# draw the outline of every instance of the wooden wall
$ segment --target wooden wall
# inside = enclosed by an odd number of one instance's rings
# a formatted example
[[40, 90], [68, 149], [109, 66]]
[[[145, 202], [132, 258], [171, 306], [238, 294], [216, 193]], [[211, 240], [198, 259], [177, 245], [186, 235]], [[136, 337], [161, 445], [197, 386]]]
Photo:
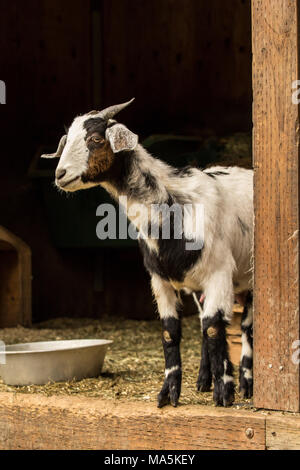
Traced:
[[67, 123], [74, 117], [74, 113], [79, 113], [91, 105], [91, 61], [90, 8], [87, 0], [65, 0], [61, 2], [46, 0], [28, 0], [24, 9], [24, 4], [18, 0], [1, 0], [1, 24], [0, 32], [1, 54], [1, 79], [5, 81], [7, 86], [7, 104], [1, 110], [1, 116], [6, 124], [6, 131], [14, 137], [14, 143], [22, 138], [27, 146], [35, 141], [35, 146], [44, 141], [53, 139], [63, 131], [63, 123]]
[[33, 272], [33, 319], [38, 320], [59, 315], [91, 315], [93, 311], [93, 302], [89, 281], [92, 276], [89, 258], [78, 253], [68, 253], [59, 251], [52, 245], [49, 234], [46, 214], [41, 195], [27, 175], [28, 166], [38, 146], [46, 142], [55, 142], [64, 131], [63, 124], [68, 124], [73, 117], [91, 106], [91, 58], [90, 3], [85, 0], [65, 0], [61, 2], [50, 0], [30, 0], [23, 2], [16, 0], [0, 0], [1, 21], [0, 30], [1, 58], [0, 77], [6, 82], [7, 92], [7, 104], [0, 107], [1, 131], [1, 145], [0, 224], [6, 227], [26, 241], [32, 250]]
[[251, 125], [251, 33], [250, 0], [210, 1], [188, 0], [102, 0], [103, 62], [103, 81], [102, 85], [104, 104], [110, 104], [136, 96], [136, 101], [127, 114], [139, 131], [143, 132], [145, 128], [160, 130], [177, 126], [184, 127], [192, 124], [209, 125], [222, 131], [240, 127], [249, 129]]
[[124, 114], [142, 133], [155, 128], [161, 130], [176, 125], [207, 124], [221, 128], [249, 127], [251, 123], [251, 37], [250, 0], [204, 1], [192, 0], [67, 0], [60, 2], [53, 0], [27, 0], [25, 9], [19, 0], [0, 0], [1, 11], [5, 12], [1, 19], [0, 42], [3, 46], [1, 56], [1, 79], [7, 81], [7, 104], [0, 114], [9, 124], [7, 130], [15, 135], [11, 125], [15, 120], [22, 125], [21, 134], [42, 141], [57, 138], [64, 123], [68, 125], [75, 114], [86, 111], [95, 105], [107, 105], [135, 96], [137, 100], [133, 108]]

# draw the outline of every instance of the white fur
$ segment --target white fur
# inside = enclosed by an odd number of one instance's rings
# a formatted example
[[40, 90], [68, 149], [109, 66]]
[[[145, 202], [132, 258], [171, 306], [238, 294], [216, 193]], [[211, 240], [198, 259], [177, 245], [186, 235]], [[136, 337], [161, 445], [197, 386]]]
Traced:
[[251, 304], [249, 307], [248, 305], [248, 311], [246, 319], [242, 321], [242, 326], [246, 328], [253, 324], [253, 308]]
[[[253, 171], [235, 167], [224, 168], [217, 166], [203, 171], [193, 168], [188, 176], [179, 175], [167, 164], [151, 156], [139, 143], [135, 149], [136, 157], [128, 181], [130, 186], [141, 185], [141, 175], [145, 172], [150, 173], [155, 179], [157, 186], [154, 192], [149, 190], [141, 201], [128, 197], [127, 215], [133, 224], [140, 232], [151, 250], [157, 251], [157, 244], [154, 238], [144, 233], [148, 224], [150, 215], [148, 209], [151, 204], [160, 204], [166, 202], [169, 193], [183, 205], [187, 204], [193, 207], [201, 204], [204, 208], [204, 245], [200, 259], [187, 273], [182, 283], [172, 279], [168, 281], [158, 280], [158, 276], [153, 276], [152, 285], [161, 317], [177, 316], [175, 309], [176, 299], [173, 288], [191, 291], [202, 291], [205, 296], [202, 318], [213, 316], [219, 310], [223, 310], [226, 321], [231, 320], [234, 294], [250, 289], [252, 285], [252, 268], [251, 263], [253, 228]], [[69, 130], [66, 144], [57, 169], [66, 169], [67, 172], [60, 184], [78, 177], [63, 190], [74, 191], [94, 186], [93, 183], [82, 183], [80, 176], [86, 171], [88, 163], [88, 150], [86, 146], [84, 122], [91, 115], [85, 115], [76, 118]], [[195, 231], [195, 224], [191, 212], [185, 214], [184, 229], [186, 238]], [[126, 194], [119, 194], [116, 188], [109, 183], [101, 183], [115, 199]], [[135, 209], [137, 204], [144, 203], [145, 207], [137, 216]], [[205, 173], [223, 171], [228, 175], [217, 175], [213, 178]], [[238, 220], [248, 229], [242, 231]]]
[[158, 275], [152, 275], [151, 282], [153, 293], [155, 297], [160, 315], [161, 318], [165, 318], [172, 317], [179, 318], [176, 310], [177, 298], [173, 288], [172, 287], [169, 282], [162, 280]]
[[249, 358], [252, 358], [253, 354], [253, 352], [251, 346], [248, 341], [246, 333], [242, 332], [242, 346], [241, 359], [246, 356]]
[[233, 382], [233, 376], [229, 375], [226, 374], [227, 364], [227, 360], [224, 360], [224, 364], [223, 362], [224, 368], [224, 373], [222, 377], [222, 378], [224, 385], [229, 382]]
[[180, 369], [180, 367], [181, 366], [178, 365], [174, 366], [168, 369], [165, 369], [165, 377], [167, 378], [171, 373], [175, 372], [175, 371]]
[[[75, 180], [66, 186], [61, 188], [70, 191], [76, 191], [80, 189], [86, 189], [96, 185], [92, 183], [83, 183], [81, 180], [81, 175], [88, 169], [88, 162], [89, 152], [85, 142], [86, 130], [83, 124], [90, 116], [84, 115], [75, 118], [68, 132], [66, 144], [59, 161], [56, 172], [61, 169], [66, 170], [65, 176], [59, 180], [59, 187], [73, 180]], [[58, 184], [57, 180], [55, 184]]]

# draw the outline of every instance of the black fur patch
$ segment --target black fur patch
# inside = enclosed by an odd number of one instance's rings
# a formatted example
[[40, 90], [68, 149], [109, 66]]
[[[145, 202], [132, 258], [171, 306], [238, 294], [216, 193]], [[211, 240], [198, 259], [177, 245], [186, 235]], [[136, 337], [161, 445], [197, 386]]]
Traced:
[[[201, 249], [193, 250], [186, 250], [187, 243], [193, 242], [193, 240], [187, 240], [182, 233], [180, 239], [175, 239], [176, 232], [175, 228], [176, 218], [173, 211], [170, 211], [170, 236], [168, 239], [164, 238], [161, 227], [158, 228], [158, 234], [159, 238], [157, 239], [158, 253], [149, 249], [145, 241], [140, 239], [139, 238], [140, 247], [144, 256], [144, 263], [146, 268], [150, 274], [154, 273], [158, 274], [164, 279], [171, 279], [175, 281], [182, 282], [187, 271], [192, 268], [201, 257], [204, 244]], [[176, 198], [169, 196], [168, 200], [166, 203], [170, 209], [174, 203], [178, 204]], [[150, 236], [150, 227], [148, 227], [148, 232]]]
[[[252, 372], [253, 364], [253, 358], [248, 356], [244, 355], [241, 360], [239, 372], [240, 390], [241, 395], [246, 398], [251, 398], [253, 394], [253, 379], [250, 377], [246, 378], [245, 375], [244, 368]], [[249, 309], [251, 308], [253, 300], [253, 295], [250, 290], [247, 295], [246, 301], [242, 317], [241, 326], [242, 331], [244, 335], [246, 335], [247, 342], [251, 349], [253, 349], [253, 327], [251, 322], [248, 326], [243, 325], [246, 321], [248, 317]]]
[[133, 165], [136, 167], [136, 156], [135, 151], [120, 151], [117, 156], [113, 165], [107, 173], [103, 175], [103, 181], [109, 181], [116, 188], [118, 192], [130, 196], [134, 196], [134, 188], [130, 187], [128, 182], [131, 174]]
[[221, 331], [223, 332], [225, 331], [225, 327], [228, 326], [228, 321], [227, 323], [224, 319], [224, 314], [223, 310], [218, 310], [216, 314], [212, 317], [205, 317], [203, 320], [203, 325], [202, 323], [203, 329], [203, 333], [207, 335], [207, 329], [211, 326], [216, 327], [220, 326]]
[[168, 281], [168, 277], [165, 270], [164, 270], [161, 262], [159, 258], [156, 253], [155, 253], [149, 249], [147, 244], [146, 243], [143, 239], [139, 238], [138, 241], [143, 257], [144, 263], [144, 265], [149, 274], [157, 274], [163, 279]]
[[[226, 338], [226, 327], [228, 324], [224, 319], [224, 312], [220, 310], [212, 317], [207, 317], [203, 319], [203, 335], [207, 342], [212, 375], [214, 379], [214, 392], [213, 397], [216, 405], [227, 406], [231, 405], [234, 399], [234, 381], [229, 381], [225, 384], [222, 378], [225, 372], [229, 376], [233, 376], [233, 367], [228, 355], [228, 346]], [[214, 335], [209, 335], [209, 328], [213, 328], [215, 333]], [[226, 371], [223, 367], [226, 360]]]
[[183, 281], [184, 278], [187, 271], [191, 269], [201, 257], [202, 250], [186, 250], [186, 243], [189, 242], [183, 235], [182, 239], [176, 240], [171, 238], [170, 240], [160, 239], [159, 238], [158, 242], [160, 257], [160, 261], [162, 269], [169, 279], [176, 281]]
[[248, 291], [246, 299], [246, 303], [250, 305], [252, 305], [253, 301], [253, 293], [252, 291]]
[[249, 326], [244, 326], [243, 323], [247, 320], [249, 309], [252, 305], [253, 299], [253, 295], [251, 291], [249, 291], [247, 295], [246, 302], [243, 311], [241, 322], [241, 328], [242, 332], [246, 334], [247, 339], [248, 343], [251, 347], [253, 350], [253, 327], [252, 322]]
[[175, 176], [184, 177], [188, 177], [192, 175], [193, 173], [193, 167], [192, 167], [188, 165], [187, 166], [180, 168], [175, 168], [173, 169], [173, 173]]
[[143, 172], [142, 175], [144, 179], [145, 183], [147, 189], [149, 189], [153, 191], [156, 191], [157, 189], [157, 182], [154, 176], [150, 173]]
[[149, 249], [145, 241], [139, 238], [139, 243], [144, 259], [144, 264], [147, 270], [151, 274], [155, 273], [166, 280], [171, 279], [180, 282], [184, 279], [186, 272], [200, 259], [202, 250], [186, 250], [185, 245], [187, 241], [184, 237], [180, 240], [168, 239], [170, 240], [160, 239], [157, 240], [158, 246], [158, 254], [155, 252]]
[[209, 176], [214, 178], [216, 176], [227, 175], [231, 174], [230, 173], [222, 171], [208, 172], [204, 171], [206, 172], [203, 172]]
[[[179, 348], [181, 337], [181, 320], [174, 317], [169, 317], [162, 320], [162, 341], [165, 357], [165, 365], [166, 369], [168, 369], [178, 365], [181, 367], [181, 361]], [[164, 332], [168, 332], [170, 340], [165, 340]]]
[[201, 359], [199, 373], [197, 383], [197, 390], [201, 392], [206, 392], [210, 391], [212, 382], [212, 378], [210, 362], [209, 355], [207, 338], [203, 336], [202, 340]]
[[149, 172], [141, 171], [138, 183], [134, 185], [129, 185], [127, 181], [123, 183], [127, 185], [126, 194], [127, 192], [128, 196], [141, 201], [142, 203], [151, 193], [151, 198], [155, 199], [155, 195], [159, 190], [157, 181], [155, 177]]
[[97, 117], [99, 118], [90, 118], [85, 121], [83, 125], [87, 132], [85, 139], [86, 139], [92, 134], [97, 131], [103, 138], [105, 135], [105, 131], [107, 127], [107, 121], [102, 119], [103, 118]]
[[246, 368], [252, 370], [253, 364], [253, 359], [251, 357], [243, 356], [241, 364], [241, 366]]
[[241, 230], [243, 235], [244, 235], [249, 232], [249, 228], [247, 224], [246, 224], [241, 220], [239, 216], [237, 217], [238, 221], [239, 226], [240, 224], [240, 228]]
[[176, 370], [170, 373], [165, 379], [161, 390], [158, 396], [158, 407], [162, 407], [170, 402], [173, 406], [177, 406], [181, 390], [181, 377], [182, 379], [180, 350], [181, 330], [181, 320], [174, 317], [169, 317], [162, 319], [162, 338], [165, 360], [165, 369], [170, 369], [177, 366]]

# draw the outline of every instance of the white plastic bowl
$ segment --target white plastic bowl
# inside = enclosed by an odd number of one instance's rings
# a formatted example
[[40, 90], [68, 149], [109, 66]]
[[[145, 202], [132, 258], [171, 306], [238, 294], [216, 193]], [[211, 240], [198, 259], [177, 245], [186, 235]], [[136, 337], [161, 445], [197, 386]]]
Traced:
[[79, 339], [77, 340], [51, 341], [45, 342], [37, 342], [9, 345], [6, 346], [5, 351], [1, 350], [0, 365], [0, 376], [6, 384], [13, 385], [41, 385], [52, 381], [56, 381], [80, 380], [84, 378], [100, 376], [107, 348], [112, 341], [108, 340], [88, 339]]

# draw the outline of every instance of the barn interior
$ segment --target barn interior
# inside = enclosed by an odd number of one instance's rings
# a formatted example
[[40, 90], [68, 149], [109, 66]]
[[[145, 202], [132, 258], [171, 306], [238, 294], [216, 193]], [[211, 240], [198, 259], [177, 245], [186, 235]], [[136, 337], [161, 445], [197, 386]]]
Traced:
[[[0, 30], [0, 41], [2, 45], [0, 77], [6, 84], [6, 104], [0, 107], [2, 140], [1, 145], [0, 224], [23, 240], [32, 251], [32, 323], [64, 317], [98, 319], [104, 316], [144, 320], [156, 318], [149, 282], [136, 242], [115, 240], [99, 241], [96, 236], [96, 207], [109, 198], [98, 188], [67, 198], [53, 188], [54, 167], [51, 163], [40, 161], [38, 157], [46, 149], [55, 149], [60, 137], [76, 115], [135, 98], [135, 102], [118, 118], [140, 136], [154, 154], [178, 166], [193, 164], [201, 167], [214, 163], [251, 165], [252, 90], [251, 83], [251, 23], [250, 0], [207, 1], [193, 0], [69, 0], [29, 0], [25, 6], [17, 0], [11, 0], [2, 7], [5, 13]], [[15, 262], [1, 269], [2, 286], [10, 276]]]

